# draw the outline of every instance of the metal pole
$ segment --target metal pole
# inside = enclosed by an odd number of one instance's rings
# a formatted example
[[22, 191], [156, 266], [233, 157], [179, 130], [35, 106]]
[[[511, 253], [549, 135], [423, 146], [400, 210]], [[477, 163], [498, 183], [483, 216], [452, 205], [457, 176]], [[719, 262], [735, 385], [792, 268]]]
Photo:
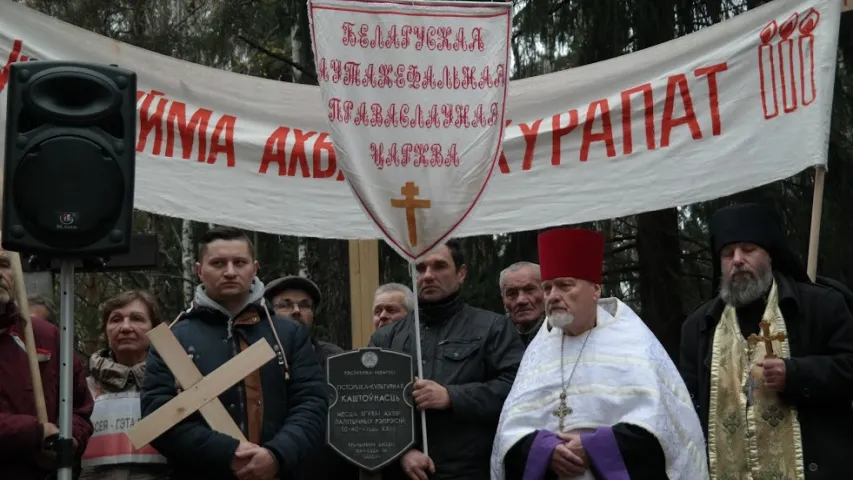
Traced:
[[72, 480], [72, 469], [75, 455], [73, 450], [72, 431], [74, 363], [74, 263], [70, 260], [62, 260], [60, 272], [60, 287], [61, 291], [60, 308], [60, 370], [59, 439], [55, 444], [58, 471], [56, 480]]

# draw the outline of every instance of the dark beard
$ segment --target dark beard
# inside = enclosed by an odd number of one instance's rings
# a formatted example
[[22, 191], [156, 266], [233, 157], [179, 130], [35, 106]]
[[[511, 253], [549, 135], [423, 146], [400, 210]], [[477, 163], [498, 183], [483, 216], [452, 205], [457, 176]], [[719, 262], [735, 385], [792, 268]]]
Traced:
[[720, 293], [721, 298], [726, 304], [735, 308], [739, 308], [750, 304], [760, 299], [768, 292], [772, 285], [773, 279], [772, 271], [769, 265], [759, 267], [753, 272], [743, 270], [725, 275], [721, 278]]

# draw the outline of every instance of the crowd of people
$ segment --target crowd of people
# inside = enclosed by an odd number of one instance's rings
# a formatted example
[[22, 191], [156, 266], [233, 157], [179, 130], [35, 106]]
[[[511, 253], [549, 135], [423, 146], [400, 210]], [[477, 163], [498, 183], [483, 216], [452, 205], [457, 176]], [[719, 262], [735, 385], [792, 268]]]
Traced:
[[[498, 314], [465, 303], [461, 294], [470, 268], [458, 243], [452, 239], [417, 264], [417, 286], [423, 378], [414, 378], [412, 404], [426, 415], [428, 450], [419, 442], [380, 472], [383, 479], [498, 480], [508, 479], [657, 480], [841, 479], [847, 476], [845, 454], [853, 445], [853, 320], [845, 288], [836, 282], [813, 282], [786, 241], [779, 219], [766, 207], [752, 204], [724, 208], [714, 215], [710, 227], [720, 285], [718, 294], [695, 310], [683, 323], [681, 356], [675, 364], [637, 313], [618, 298], [602, 296], [604, 236], [591, 230], [560, 228], [542, 232], [538, 244], [539, 263], [521, 262], [508, 266], [496, 280], [506, 311]], [[102, 304], [100, 319], [105, 346], [88, 358], [88, 368], [75, 358], [72, 434], [76, 458], [75, 476], [85, 480], [224, 479], [357, 479], [360, 472], [325, 444], [329, 390], [325, 377], [326, 359], [344, 351], [340, 346], [317, 340], [311, 331], [322, 300], [321, 289], [307, 277], [286, 276], [263, 285], [252, 241], [238, 229], [215, 226], [200, 239], [196, 269], [200, 281], [191, 304], [170, 323], [170, 329], [202, 375], [208, 375], [260, 339], [268, 341], [276, 357], [218, 397], [246, 439], [239, 439], [211, 429], [199, 413], [194, 413], [139, 450], [132, 446], [125, 435], [135, 422], [169, 403], [182, 389], [156, 349], [149, 348], [147, 332], [164, 322], [155, 297], [144, 291], [125, 291]], [[50, 301], [32, 297], [30, 305], [49, 422], [37, 421], [20, 316], [12, 294], [11, 268], [4, 253], [0, 258], [0, 475], [11, 480], [43, 480], [55, 472], [55, 456], [48, 446], [58, 433], [59, 338]], [[375, 290], [371, 346], [415, 355], [414, 293], [405, 285], [389, 283]]]

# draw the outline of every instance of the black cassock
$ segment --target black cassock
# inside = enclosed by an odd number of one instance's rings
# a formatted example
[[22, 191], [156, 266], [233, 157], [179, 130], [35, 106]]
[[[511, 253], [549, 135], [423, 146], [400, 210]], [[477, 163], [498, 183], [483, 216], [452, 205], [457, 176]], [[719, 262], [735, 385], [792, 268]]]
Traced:
[[[621, 423], [613, 426], [612, 430], [622, 458], [631, 480], [667, 480], [665, 458], [663, 451], [656, 437], [644, 429], [635, 425]], [[509, 450], [505, 458], [506, 480], [522, 480], [529, 453], [538, 431], [534, 431], [521, 439]], [[557, 475], [549, 468], [546, 473], [543, 480], [558, 480]], [[597, 480], [606, 480], [592, 465], [591, 469]], [[592, 455], [587, 451], [588, 456]]]

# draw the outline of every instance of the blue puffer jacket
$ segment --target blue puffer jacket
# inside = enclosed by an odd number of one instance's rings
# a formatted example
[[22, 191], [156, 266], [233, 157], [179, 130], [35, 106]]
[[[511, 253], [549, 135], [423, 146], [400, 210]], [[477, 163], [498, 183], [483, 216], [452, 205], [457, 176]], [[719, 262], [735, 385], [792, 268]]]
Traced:
[[[324, 442], [327, 412], [326, 385], [306, 328], [292, 319], [272, 316], [262, 303], [263, 284], [255, 278], [250, 297], [239, 315], [231, 317], [226, 310], [208, 298], [201, 286], [197, 289], [193, 306], [171, 330], [204, 376], [208, 375], [239, 353], [241, 339], [250, 345], [264, 338], [280, 356], [261, 367], [260, 375], [263, 409], [260, 445], [270, 450], [279, 461], [281, 478], [290, 478], [305, 457]], [[233, 479], [232, 461], [239, 442], [231, 437], [211, 430], [197, 411], [151, 443], [156, 449], [168, 458], [173, 467], [173, 479]], [[148, 356], [141, 396], [142, 415], [149, 415], [177, 395], [175, 378], [153, 347]], [[248, 438], [248, 414], [245, 382], [240, 382], [218, 397]], [[271, 327], [273, 323], [285, 355], [281, 359], [278, 341]], [[289, 374], [289, 379], [285, 379], [285, 369]]]

